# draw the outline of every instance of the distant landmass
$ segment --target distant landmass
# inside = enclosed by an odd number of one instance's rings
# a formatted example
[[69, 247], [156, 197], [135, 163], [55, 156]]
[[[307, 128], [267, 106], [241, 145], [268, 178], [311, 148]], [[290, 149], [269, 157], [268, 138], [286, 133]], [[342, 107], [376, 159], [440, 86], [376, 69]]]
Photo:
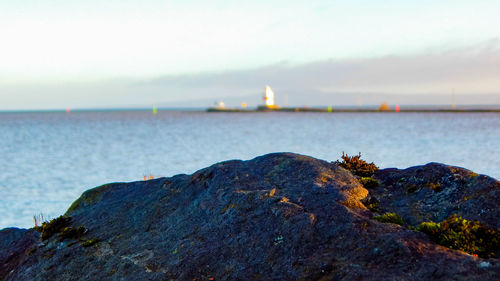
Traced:
[[[360, 94], [352, 93], [339, 93], [335, 94], [310, 91], [292, 91], [288, 92], [276, 92], [276, 104], [285, 107], [298, 107], [302, 106], [317, 107], [324, 107], [331, 106], [336, 107], [363, 108], [377, 106], [385, 102], [392, 106], [397, 105], [415, 108], [451, 108], [452, 104], [452, 100], [450, 95], [435, 94], [379, 94], [371, 93]], [[216, 101], [223, 101], [227, 107], [240, 107], [243, 102], [249, 107], [256, 107], [263, 104], [262, 97], [262, 93], [256, 93], [252, 95], [236, 96], [223, 96], [203, 99], [183, 100], [158, 103], [158, 107], [195, 107], [204, 108], [213, 106]], [[500, 109], [500, 94], [480, 94], [474, 95], [474, 103], [470, 104], [471, 95], [457, 94], [455, 98], [455, 103], [457, 107], [465, 109], [475, 108], [488, 109]]]

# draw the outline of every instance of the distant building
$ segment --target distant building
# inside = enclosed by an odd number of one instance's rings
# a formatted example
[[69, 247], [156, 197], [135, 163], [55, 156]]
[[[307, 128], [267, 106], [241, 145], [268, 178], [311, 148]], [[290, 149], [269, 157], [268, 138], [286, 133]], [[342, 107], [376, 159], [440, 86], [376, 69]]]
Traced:
[[274, 92], [273, 91], [269, 85], [266, 85], [265, 87], [264, 94], [264, 98], [263, 96], [264, 101], [264, 105], [269, 107], [273, 107], [275, 104]]
[[275, 95], [273, 91], [269, 85], [266, 85], [264, 90], [264, 94], [263, 98], [264, 102], [264, 105], [258, 107], [258, 110], [274, 109], [278, 109], [280, 107], [275, 104]]
[[214, 105], [216, 109], [217, 108], [225, 108], [225, 103], [222, 101], [216, 101]]

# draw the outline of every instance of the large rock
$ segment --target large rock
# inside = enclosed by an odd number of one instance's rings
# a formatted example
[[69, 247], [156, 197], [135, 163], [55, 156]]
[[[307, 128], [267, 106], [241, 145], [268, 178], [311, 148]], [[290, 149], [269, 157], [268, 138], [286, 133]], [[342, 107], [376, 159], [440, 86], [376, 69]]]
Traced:
[[[70, 223], [72, 227], [84, 226], [87, 230], [81, 238], [60, 238], [56, 235], [42, 242], [39, 233], [31, 230], [9, 236], [9, 242], [0, 243], [2, 255], [0, 274], [4, 280], [432, 280], [495, 280], [499, 278], [500, 264], [497, 259], [486, 260], [436, 245], [424, 234], [398, 225], [380, 223], [372, 219], [373, 213], [362, 204], [368, 199], [368, 193], [352, 174], [335, 164], [296, 154], [281, 153], [267, 155], [248, 161], [230, 161], [216, 164], [190, 175], [184, 175], [139, 182], [109, 184], [86, 191], [69, 209], [65, 215], [73, 217]], [[101, 242], [85, 244], [77, 240], [90, 241], [97, 237]], [[0, 232], [0, 238], [7, 237], [5, 230]], [[6, 258], [7, 251], [13, 254]]]
[[483, 175], [479, 175], [463, 168], [436, 163], [430, 163], [426, 165], [413, 167], [404, 170], [394, 169], [386, 169], [377, 171], [375, 177], [383, 184], [379, 187], [369, 191], [371, 203], [377, 202], [381, 211], [394, 212], [400, 215], [406, 223], [415, 226], [424, 221], [431, 221], [438, 222], [442, 221], [451, 215], [456, 214], [468, 220], [480, 221], [492, 228], [500, 228], [500, 182], [490, 177]]

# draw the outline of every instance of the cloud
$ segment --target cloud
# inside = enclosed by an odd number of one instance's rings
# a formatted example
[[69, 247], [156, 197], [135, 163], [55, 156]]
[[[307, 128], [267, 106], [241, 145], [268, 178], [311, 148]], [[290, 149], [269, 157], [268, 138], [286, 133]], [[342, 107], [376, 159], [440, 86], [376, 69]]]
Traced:
[[[452, 87], [454, 88], [462, 103], [476, 103], [479, 96], [485, 102], [500, 102], [500, 67], [500, 40], [492, 40], [481, 45], [441, 52], [430, 52], [423, 54], [407, 56], [391, 56], [366, 59], [328, 60], [299, 65], [290, 65], [285, 62], [255, 69], [161, 77], [137, 85], [154, 91], [160, 89], [169, 92], [181, 92], [185, 100], [194, 99], [247, 97], [251, 95], [259, 96], [266, 84], [271, 85], [279, 97], [280, 93], [288, 95], [289, 102], [311, 105], [335, 102], [336, 98], [343, 96], [343, 102], [354, 103], [356, 94], [364, 96], [397, 97], [407, 98], [412, 96], [408, 103], [415, 102], [429, 104], [447, 102]], [[310, 101], [306, 98], [299, 97], [313, 94], [314, 98]]]
[[0, 80], [0, 109], [15, 108], [114, 107], [146, 107], [154, 104], [168, 106], [210, 106], [216, 100], [224, 100], [228, 105], [235, 106], [244, 101], [253, 106], [261, 103], [261, 96], [265, 85], [271, 85], [276, 94], [278, 103], [291, 106], [306, 105], [353, 105], [357, 103], [370, 104], [378, 104], [382, 101], [401, 104], [449, 104], [451, 88], [456, 88], [456, 103], [461, 104], [500, 104], [500, 40], [492, 40], [482, 44], [461, 49], [404, 56], [391, 56], [363, 59], [327, 60], [298, 65], [285, 62], [253, 69], [235, 70], [221, 72], [163, 76], [147, 80], [121, 79], [106, 82], [68, 83], [36, 85], [29, 84], [11, 85], [2, 85]]

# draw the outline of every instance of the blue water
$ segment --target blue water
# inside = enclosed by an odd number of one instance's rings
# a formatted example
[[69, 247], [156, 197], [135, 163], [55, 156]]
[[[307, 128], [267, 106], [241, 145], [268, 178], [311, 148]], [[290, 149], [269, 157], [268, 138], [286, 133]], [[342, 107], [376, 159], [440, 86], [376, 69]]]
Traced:
[[180, 173], [190, 173], [219, 161], [231, 159], [248, 159], [271, 152], [288, 151], [304, 154], [331, 161], [337, 160], [343, 151], [349, 154], [362, 153], [364, 159], [374, 162], [381, 167], [394, 167], [403, 168], [435, 161], [464, 167], [500, 179], [500, 113], [462, 113], [458, 114], [442, 113], [338, 113], [334, 114], [318, 113], [214, 113], [171, 111], [160, 111], [156, 116], [147, 111], [110, 111], [108, 112], [0, 113], [0, 228], [10, 226], [33, 227], [33, 215], [42, 214], [46, 217], [55, 217], [64, 213], [71, 203], [85, 190], [109, 182], [142, 180], [144, 175], [169, 176]]

